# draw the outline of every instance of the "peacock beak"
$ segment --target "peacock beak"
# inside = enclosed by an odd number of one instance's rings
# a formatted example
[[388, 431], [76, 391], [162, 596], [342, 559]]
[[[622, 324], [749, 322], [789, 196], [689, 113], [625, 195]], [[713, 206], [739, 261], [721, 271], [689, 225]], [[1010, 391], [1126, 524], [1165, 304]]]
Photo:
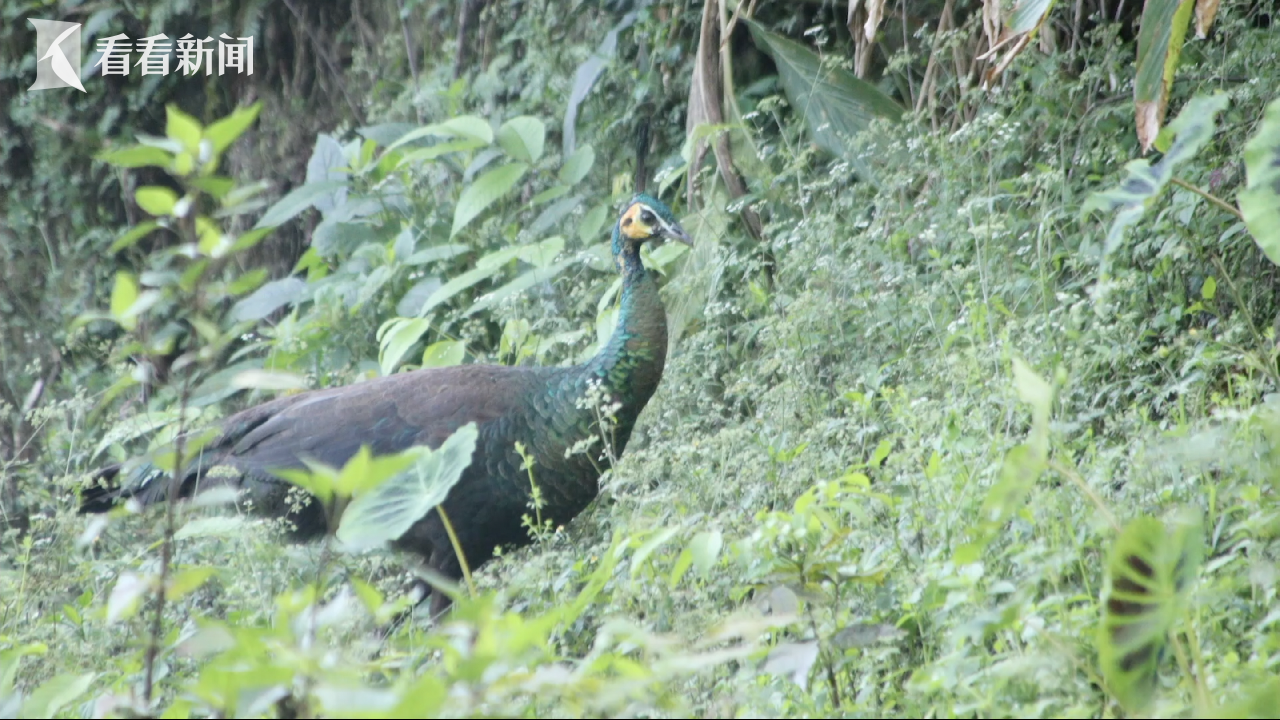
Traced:
[[672, 223], [663, 230], [667, 238], [676, 240], [691, 247], [693, 246], [693, 241], [690, 235], [682, 228], [677, 224]]

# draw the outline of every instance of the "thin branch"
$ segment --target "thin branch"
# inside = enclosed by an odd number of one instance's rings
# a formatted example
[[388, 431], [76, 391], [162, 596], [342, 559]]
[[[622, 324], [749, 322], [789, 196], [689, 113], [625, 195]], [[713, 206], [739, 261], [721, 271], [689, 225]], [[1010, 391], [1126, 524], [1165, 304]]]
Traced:
[[153, 695], [155, 662], [160, 649], [160, 640], [163, 628], [163, 615], [166, 603], [167, 587], [173, 556], [177, 499], [181, 487], [185, 465], [184, 461], [186, 411], [191, 395], [191, 378], [189, 372], [184, 379], [180, 397], [177, 435], [175, 439], [174, 468], [170, 479], [166, 507], [166, 525], [162, 544], [161, 569], [159, 590], [144, 660], [145, 672], [143, 696], [146, 706], [150, 707]]
[[452, 524], [442, 504], [435, 508], [449, 537], [452, 544], [467, 586], [472, 597], [476, 596], [477, 592], [472, 577], [469, 567], [462, 548]]
[[1200, 196], [1229, 214], [1230, 214], [1240, 221], [1244, 220], [1242, 213], [1235, 207], [1220, 198], [1189, 183], [1175, 177], [1170, 180], [1175, 185]]
[[1050, 460], [1049, 467], [1075, 484], [1098, 509], [1104, 519], [1118, 532], [1122, 529], [1117, 519], [1101, 498], [1076, 471], [1057, 460]]
[[336, 84], [356, 121], [361, 124], [365, 123], [362, 112], [347, 90], [343, 77], [330, 56], [325, 50], [326, 46], [316, 37], [295, 4], [294, 0], [284, 0], [285, 4], [294, 16], [299, 26], [306, 35], [311, 44], [316, 55], [325, 65], [334, 78]]
[[[415, 91], [421, 87], [415, 51], [412, 44], [406, 20], [406, 15], [403, 0], [397, 0], [399, 15], [401, 29], [406, 52], [406, 57], [410, 68], [414, 83]], [[424, 122], [420, 108], [415, 104], [415, 110], [419, 124]]]

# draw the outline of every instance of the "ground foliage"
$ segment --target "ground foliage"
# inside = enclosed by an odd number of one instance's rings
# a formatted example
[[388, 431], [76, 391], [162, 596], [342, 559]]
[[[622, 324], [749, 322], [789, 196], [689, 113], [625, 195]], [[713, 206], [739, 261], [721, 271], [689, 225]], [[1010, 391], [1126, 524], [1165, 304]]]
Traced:
[[[1092, 716], [1121, 714], [1275, 716], [1275, 442], [1279, 433], [1276, 269], [1228, 206], [1247, 180], [1242, 156], [1275, 93], [1256, 70], [1273, 65], [1280, 43], [1252, 3], [1223, 3], [1210, 38], [1189, 43], [1169, 97], [1170, 111], [1203, 106], [1213, 128], [1151, 198], [1132, 196], [1134, 56], [1132, 26], [1090, 17], [1066, 45], [1022, 52], [990, 91], [960, 83], [921, 104], [913, 94], [929, 63], [921, 48], [961, 44], [980, 30], [974, 17], [926, 44], [887, 45], [878, 88], [919, 111], [856, 138], [822, 136], [791, 102], [778, 61], [735, 32], [738, 126], [729, 145], [745, 194], [726, 185], [713, 157], [696, 164], [684, 123], [702, 11], [686, 4], [493, 3], [479, 18], [482, 42], [473, 71], [457, 82], [446, 42], [411, 50], [395, 35], [354, 48], [345, 71], [358, 79], [407, 65], [414, 80], [373, 80], [359, 89], [360, 118], [336, 118], [309, 146], [305, 176], [245, 213], [263, 228], [306, 220], [315, 230], [292, 275], [254, 271], [270, 261], [183, 223], [107, 251], [145, 212], [124, 219], [110, 201], [35, 214], [89, 181], [134, 199], [93, 156], [103, 144], [59, 146], [46, 138], [20, 173], [7, 146], [6, 186], [50, 195], [5, 205], [6, 272], [34, 284], [5, 296], [5, 409], [5, 487], [21, 493], [0, 576], [0, 708], [33, 716], [134, 711], [184, 715], [625, 715]], [[677, 337], [663, 384], [597, 502], [566, 529], [530, 525], [541, 541], [483, 568], [447, 626], [418, 618], [390, 632], [376, 628], [407, 603], [400, 558], [279, 545], [276, 526], [216, 508], [115, 514], [105, 525], [74, 515], [74, 491], [93, 467], [162, 446], [176, 434], [294, 385], [329, 386], [410, 367], [463, 362], [572, 362], [611, 329], [615, 274], [602, 247], [609, 219], [645, 164], [672, 196], [696, 180], [682, 214], [696, 249], [652, 252]], [[841, 8], [815, 3], [792, 12], [760, 3], [760, 27], [804, 44], [823, 62], [848, 65]], [[102, 129], [117, 151], [140, 129], [182, 137], [186, 122], [145, 99], [151, 121]], [[194, 285], [164, 273], [199, 264], [171, 250], [184, 236], [218, 258]], [[157, 383], [135, 358], [186, 355], [191, 360]], [[232, 170], [241, 188], [271, 174], [249, 157]], [[306, 478], [358, 496], [354, 471]], [[187, 187], [185, 179], [155, 167], [134, 184]], [[253, 236], [252, 222], [211, 215], [230, 239]], [[427, 3], [403, 3], [406, 17], [453, 18]], [[216, 104], [192, 123], [208, 128], [232, 109]], [[606, 62], [590, 84], [578, 70], [596, 54]], [[236, 142], [262, 145], [273, 117]], [[28, 243], [41, 236], [51, 242], [50, 265]], [[227, 188], [197, 188], [210, 209]], [[761, 217], [758, 240], [741, 212], [748, 206]], [[34, 403], [24, 394], [38, 378], [50, 383]]]

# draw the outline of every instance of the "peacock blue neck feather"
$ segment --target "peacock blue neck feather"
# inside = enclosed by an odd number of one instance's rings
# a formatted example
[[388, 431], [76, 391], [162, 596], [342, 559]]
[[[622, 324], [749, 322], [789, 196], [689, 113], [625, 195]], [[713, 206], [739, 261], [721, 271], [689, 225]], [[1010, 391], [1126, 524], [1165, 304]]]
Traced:
[[663, 372], [667, 351], [667, 329], [665, 312], [654, 277], [644, 268], [640, 255], [640, 243], [623, 237], [616, 223], [613, 233], [614, 256], [622, 276], [621, 294], [615, 328], [609, 340], [600, 348], [595, 357], [583, 366], [582, 380], [598, 380], [621, 406], [616, 413], [617, 427], [616, 437], [619, 445], [625, 445], [639, 413], [656, 390]]

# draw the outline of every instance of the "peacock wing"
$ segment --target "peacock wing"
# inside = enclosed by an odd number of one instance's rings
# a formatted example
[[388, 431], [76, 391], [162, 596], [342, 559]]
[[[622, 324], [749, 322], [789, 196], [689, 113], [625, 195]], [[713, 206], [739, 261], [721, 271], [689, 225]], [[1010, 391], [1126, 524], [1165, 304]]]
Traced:
[[236, 436], [223, 461], [245, 471], [269, 474], [272, 470], [302, 467], [304, 457], [334, 467], [341, 467], [365, 444], [377, 455], [396, 453], [421, 444], [435, 449], [460, 427], [472, 421], [480, 425], [511, 415], [519, 407], [533, 381], [527, 369], [475, 365], [427, 369], [381, 378], [354, 385], [304, 393], [260, 422], [251, 423], [233, 418], [226, 424], [230, 427], [253, 425], [251, 429]]

